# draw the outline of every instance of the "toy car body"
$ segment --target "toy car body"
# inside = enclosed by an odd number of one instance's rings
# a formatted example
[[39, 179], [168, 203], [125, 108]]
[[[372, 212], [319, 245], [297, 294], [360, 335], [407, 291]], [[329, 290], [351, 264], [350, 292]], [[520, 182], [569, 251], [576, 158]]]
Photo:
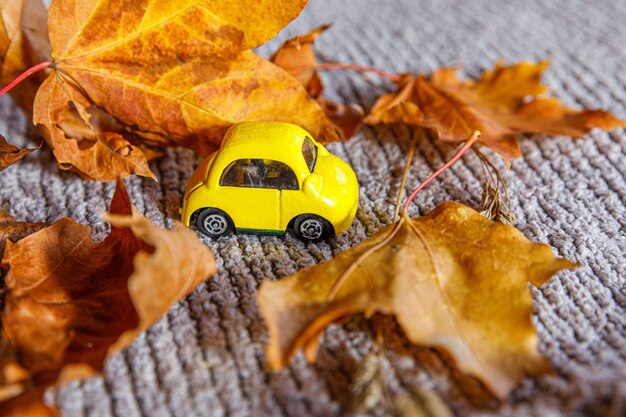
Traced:
[[339, 158], [331, 154], [302, 128], [293, 124], [274, 122], [246, 122], [234, 126], [228, 130], [219, 150], [210, 155], [201, 163], [187, 182], [181, 213], [183, 223], [188, 226], [194, 219], [200, 231], [211, 237], [218, 237], [234, 231], [252, 233], [283, 234], [291, 229], [300, 240], [316, 242], [325, 239], [332, 234], [340, 234], [349, 228], [354, 218], [358, 204], [358, 183], [352, 168]]

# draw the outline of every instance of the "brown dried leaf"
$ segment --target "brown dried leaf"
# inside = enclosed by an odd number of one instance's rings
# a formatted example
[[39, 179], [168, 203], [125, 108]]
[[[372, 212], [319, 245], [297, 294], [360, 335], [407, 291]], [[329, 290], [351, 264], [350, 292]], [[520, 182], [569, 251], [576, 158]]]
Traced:
[[216, 272], [215, 262], [208, 247], [197, 239], [196, 234], [177, 221], [175, 230], [171, 231], [159, 229], [146, 218], [138, 214], [134, 208], [131, 217], [112, 213], [104, 217], [114, 228], [131, 231], [135, 238], [154, 248], [154, 252], [141, 251], [135, 255], [133, 262], [134, 270], [128, 281], [128, 292], [139, 318], [139, 326], [124, 332], [109, 350], [109, 354], [122, 349], [131, 343], [134, 338], [165, 315], [171, 306], [183, 298]]
[[[108, 113], [138, 138], [159, 138], [158, 146], [183, 145], [206, 155], [217, 148], [226, 130], [236, 122], [258, 120], [291, 122], [302, 126], [323, 141], [336, 140], [336, 135], [322, 110], [295, 79], [281, 69], [249, 51], [270, 38], [300, 13], [307, 1], [241, 0], [234, 7], [231, 1], [185, 0], [147, 0], [139, 4], [128, 2], [118, 6], [112, 4], [112, 0], [83, 2], [75, 0], [57, 0], [50, 5], [49, 28], [55, 64], [53, 71], [36, 98], [34, 123], [44, 125], [53, 135], [51, 142], [60, 163], [91, 178], [103, 180], [132, 174], [149, 175], [138, 149], [133, 149], [117, 131], [114, 135], [97, 135], [102, 146], [83, 144], [83, 138], [70, 139], [71, 145], [61, 145], [70, 137], [59, 123], [71, 103], [83, 115], [83, 109], [94, 106]], [[108, 147], [120, 163], [104, 164], [110, 157]], [[93, 167], [93, 159], [98, 160], [99, 171]], [[71, 153], [60, 150], [71, 147]]]
[[365, 120], [368, 124], [391, 123], [399, 122], [432, 129], [443, 142], [463, 142], [474, 129], [482, 132], [480, 142], [498, 152], [508, 161], [521, 155], [515, 136], [518, 133], [543, 133], [580, 138], [594, 128], [607, 130], [626, 126], [626, 122], [617, 119], [607, 112], [598, 110], [576, 110], [562, 105], [558, 99], [540, 96], [549, 90], [541, 81], [541, 75], [549, 65], [546, 61], [538, 64], [524, 62], [506, 67], [498, 62], [493, 70], [484, 72], [478, 81], [460, 81], [454, 68], [436, 70], [429, 78], [423, 75], [405, 74], [400, 80], [397, 91], [380, 97]]
[[[556, 258], [548, 246], [529, 241], [515, 228], [488, 220], [472, 209], [457, 203], [444, 203], [427, 215], [412, 219], [404, 216], [397, 225], [386, 229], [330, 261], [302, 271], [285, 280], [263, 283], [258, 296], [259, 305], [270, 331], [270, 342], [266, 351], [269, 368], [277, 370], [286, 366], [291, 356], [300, 348], [310, 353], [320, 334], [331, 323], [357, 313], [372, 314], [376, 312], [394, 315], [410, 340], [414, 343], [449, 350], [461, 370], [482, 379], [492, 391], [503, 398], [525, 375], [536, 375], [547, 370], [547, 364], [537, 349], [537, 338], [531, 322], [531, 298], [527, 284], [541, 285], [559, 270], [576, 266], [571, 261]], [[355, 268], [347, 275], [348, 268]]]
[[310, 96], [316, 99], [320, 96], [323, 91], [323, 85], [317, 71], [311, 68], [317, 66], [313, 44], [318, 37], [331, 27], [330, 23], [318, 27], [303, 35], [299, 35], [285, 42], [273, 55], [269, 60], [285, 70], [300, 82], [306, 89]]
[[24, 392], [26, 388], [24, 383], [29, 379], [30, 375], [27, 371], [15, 363], [15, 359], [12, 347], [6, 338], [3, 333], [0, 337], [0, 404], [17, 396]]
[[60, 413], [56, 409], [48, 407], [43, 400], [43, 396], [45, 389], [44, 387], [34, 389], [30, 390], [21, 395], [11, 399], [11, 400], [1, 403], [0, 416], [3, 417], [60, 417]]
[[135, 336], [160, 319], [172, 305], [188, 294], [199, 284], [215, 272], [215, 264], [208, 248], [198, 240], [194, 233], [180, 224], [172, 231], [159, 229], [135, 211], [121, 182], [111, 203], [111, 214], [107, 217], [112, 225], [110, 234], [101, 244], [90, 239], [90, 227], [78, 224], [65, 217], [49, 227], [7, 247], [3, 262], [10, 267], [6, 280], [7, 294], [2, 319], [4, 328], [15, 354], [17, 363], [29, 372], [35, 387], [44, 387], [56, 382], [84, 376], [102, 369], [104, 360], [112, 354], [130, 344]]
[[327, 24], [314, 29], [306, 34], [297, 36], [285, 42], [275, 53], [270, 60], [293, 76], [304, 86], [311, 97], [315, 99], [343, 138], [347, 139], [353, 136], [360, 126], [364, 116], [363, 108], [355, 104], [349, 106], [329, 100], [321, 96], [323, 89], [322, 81], [317, 71], [313, 69], [317, 64], [313, 45], [317, 38], [331, 26]]
[[121, 133], [104, 128], [98, 125], [92, 116], [91, 104], [81, 92], [71, 84], [63, 80], [63, 74], [53, 75], [44, 81], [37, 94], [37, 103], [35, 108], [34, 123], [44, 125], [47, 131], [47, 141], [54, 153], [60, 168], [77, 172], [86, 178], [107, 181], [135, 174], [157, 179], [149, 168], [146, 156], [138, 147], [131, 144]]
[[[41, 0], [0, 0], [0, 57], [2, 61], [0, 68], [0, 85], [6, 85], [27, 69], [42, 62], [50, 61], [51, 50], [47, 30], [47, 11]], [[32, 114], [34, 100], [37, 89], [46, 77], [42, 72], [31, 76], [12, 90], [11, 94], [18, 105], [26, 110], [28, 114]]]
[[39, 222], [35, 223], [23, 222], [15, 221], [13, 217], [9, 215], [9, 213], [2, 209], [0, 209], [0, 259], [2, 258], [7, 240], [10, 240], [14, 242], [23, 238], [48, 226], [48, 223]]
[[355, 135], [362, 124], [365, 113], [359, 105], [355, 104], [347, 105], [329, 100], [324, 97], [319, 97], [317, 100], [319, 104], [335, 128], [343, 139], [348, 139]]
[[11, 165], [24, 157], [28, 154], [38, 149], [20, 149], [17, 147], [8, 143], [5, 138], [0, 135], [0, 171]]

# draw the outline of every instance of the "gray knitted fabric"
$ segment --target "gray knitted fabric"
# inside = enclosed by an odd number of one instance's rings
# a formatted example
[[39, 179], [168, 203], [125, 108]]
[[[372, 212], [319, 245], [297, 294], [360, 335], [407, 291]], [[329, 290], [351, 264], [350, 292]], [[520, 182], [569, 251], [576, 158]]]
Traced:
[[[349, 381], [366, 354], [376, 349], [371, 323], [359, 316], [343, 326], [333, 325], [323, 334], [318, 363], [309, 367], [299, 353], [285, 372], [265, 372], [263, 347], [269, 338], [254, 298], [261, 282], [286, 277], [301, 269], [332, 258], [389, 224], [411, 132], [406, 127], [363, 128], [359, 135], [344, 145], [333, 144], [328, 148], [351, 163], [361, 183], [360, 206], [353, 227], [346, 233], [325, 243], [305, 245], [291, 237], [234, 236], [215, 242], [202, 238], [213, 250], [220, 270], [131, 345], [107, 363], [104, 376], [68, 384], [48, 392], [48, 400], [60, 407], [64, 416], [294, 416], [292, 417], [349, 415]], [[439, 393], [459, 416], [626, 416], [626, 298], [625, 279], [626, 175], [624, 129], [609, 133], [595, 132], [580, 141], [538, 135], [520, 140], [524, 158], [515, 161], [506, 176], [518, 227], [528, 238], [551, 245], [557, 254], [581, 263], [578, 269], [558, 274], [540, 289], [533, 288], [534, 318], [542, 351], [554, 369], [554, 374], [523, 381], [505, 403], [486, 408], [477, 407], [475, 399], [488, 396], [479, 384], [455, 371], [448, 356], [423, 347], [413, 347], [400, 335], [382, 362], [389, 392], [402, 393], [424, 385]], [[300, 17], [260, 52], [266, 56], [285, 39], [331, 21], [334, 27], [318, 40], [321, 59], [368, 65], [391, 72], [429, 72], [442, 66], [459, 65], [472, 77], [503, 59], [507, 62], [550, 59], [553, 64], [544, 78], [559, 99], [572, 106], [606, 109], [626, 119], [626, 1], [523, 1], [352, 1], [313, 0]], [[94, 237], [101, 240], [108, 232], [100, 217], [112, 195], [115, 184], [90, 182], [57, 169], [49, 149], [43, 149], [1, 173], [0, 204], [19, 220], [52, 222], [66, 215], [93, 228]], [[125, 180], [137, 210], [164, 227], [173, 227], [185, 181], [200, 160], [189, 150], [171, 149], [164, 158], [151, 164], [160, 182], [139, 178]], [[419, 195], [411, 214], [424, 213], [441, 202], [451, 200], [479, 206], [483, 180], [478, 160], [468, 155]], [[345, 103], [358, 103], [368, 109], [377, 96], [394, 87], [378, 77], [341, 72], [323, 73], [327, 96]], [[410, 190], [443, 163], [450, 149], [430, 142], [419, 142], [407, 185]], [[0, 131], [11, 142], [24, 145], [35, 138], [28, 122], [7, 97], [0, 100]], [[372, 415], [390, 415], [391, 409], [380, 405]]]

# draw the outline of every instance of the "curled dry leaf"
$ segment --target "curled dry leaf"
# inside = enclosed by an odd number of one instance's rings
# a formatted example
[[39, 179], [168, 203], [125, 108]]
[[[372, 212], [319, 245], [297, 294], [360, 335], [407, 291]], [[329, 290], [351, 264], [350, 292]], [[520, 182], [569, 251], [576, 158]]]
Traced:
[[13, 241], [14, 242], [23, 238], [48, 226], [48, 223], [40, 222], [33, 223], [16, 221], [9, 213], [2, 209], [0, 209], [0, 260], [3, 255], [7, 240]]
[[53, 151], [60, 168], [76, 171], [85, 178], [108, 181], [134, 174], [155, 178], [148, 165], [148, 161], [144, 152], [128, 140], [122, 133], [101, 128], [93, 116], [91, 103], [78, 88], [71, 84], [63, 82], [61, 76], [52, 76], [44, 81], [37, 94], [37, 104], [35, 108], [34, 123], [46, 126], [47, 140]]
[[0, 171], [11, 165], [37, 149], [21, 149], [15, 146], [8, 143], [4, 137], [0, 136]]
[[[249, 51], [269, 39], [300, 13], [307, 1], [239, 0], [235, 6], [231, 1], [185, 0], [150, 0], [114, 5], [112, 0], [85, 3], [74, 0], [56, 0], [50, 5], [48, 25], [54, 60], [53, 71], [36, 96], [34, 122], [50, 130], [52, 146], [61, 163], [91, 178], [102, 180], [133, 174], [149, 175], [140, 151], [123, 134], [99, 135], [94, 138], [72, 137], [59, 123], [69, 108], [75, 107], [84, 122], [91, 123], [84, 110], [92, 106], [104, 111], [125, 127], [127, 133], [150, 145], [183, 145], [206, 155], [218, 147], [225, 132], [232, 124], [243, 121], [288, 121], [302, 126], [323, 141], [336, 140], [336, 135], [322, 110], [297, 81], [283, 70]], [[111, 159], [110, 151], [120, 163], [106, 167], [106, 172], [95, 170], [93, 160]]]
[[403, 216], [399, 222], [330, 261], [302, 271], [287, 279], [262, 284], [258, 297], [260, 309], [270, 331], [270, 342], [266, 349], [268, 366], [275, 370], [283, 368], [298, 349], [303, 348], [309, 359], [313, 359], [319, 336], [326, 326], [344, 317], [359, 313], [370, 315], [376, 312], [394, 315], [412, 343], [445, 349], [453, 355], [460, 370], [480, 378], [496, 394], [503, 398], [525, 375], [534, 375], [547, 371], [547, 364], [537, 349], [537, 339], [531, 320], [532, 303], [527, 283], [540, 286], [559, 270], [576, 266], [571, 261], [556, 258], [549, 246], [529, 241], [515, 228], [486, 219], [474, 210], [458, 203], [443, 203], [427, 215], [413, 219]]
[[313, 45], [317, 38], [331, 26], [327, 24], [314, 29], [306, 34], [297, 36], [283, 44], [271, 57], [271, 61], [282, 68], [294, 77], [304, 86], [311, 97], [315, 99], [343, 138], [350, 138], [355, 134], [362, 122], [364, 115], [363, 109], [359, 106], [354, 104], [349, 106], [329, 100], [321, 96], [323, 90], [323, 86], [320, 76], [314, 68], [317, 64]]
[[306, 89], [310, 96], [317, 99], [323, 91], [323, 85], [320, 77], [318, 73], [314, 68], [317, 64], [313, 47], [314, 43], [318, 37], [330, 28], [330, 24], [326, 24], [314, 29], [303, 35], [299, 35], [285, 42], [273, 55], [270, 59], [273, 63], [281, 67], [299, 81]]
[[29, 373], [15, 362], [13, 350], [8, 340], [3, 333], [0, 337], [0, 404], [21, 394], [25, 389], [24, 383], [29, 379]]
[[[37, 64], [50, 60], [50, 47], [47, 30], [47, 11], [41, 0], [0, 0], [0, 57], [2, 62], [0, 66], [0, 85], [6, 85], [27, 69]], [[33, 75], [12, 90], [13, 98], [28, 114], [32, 114], [34, 97], [38, 88], [45, 78], [45, 74], [39, 73]]]
[[161, 230], [134, 210], [122, 183], [118, 181], [118, 187], [111, 203], [111, 214], [106, 217], [112, 223], [111, 234], [102, 242], [93, 242], [90, 227], [81, 225], [65, 217], [51, 226], [14, 244], [8, 243], [3, 263], [10, 268], [6, 278], [7, 293], [2, 318], [3, 327], [15, 353], [16, 362], [30, 373], [33, 387], [40, 387], [100, 371], [106, 358], [131, 343], [134, 337], [161, 318], [169, 308], [215, 272], [215, 264], [209, 249], [197, 239], [193, 232], [178, 223], [175, 231]]
[[580, 138], [594, 128], [608, 130], [619, 127], [626, 127], [626, 122], [619, 120], [607, 112], [598, 110], [578, 110], [563, 106], [557, 98], [540, 96], [549, 90], [541, 81], [541, 75], [549, 65], [546, 61], [536, 64], [524, 62], [509, 66], [498, 63], [493, 70], [484, 72], [479, 80], [462, 81], [457, 77], [455, 68], [438, 69], [430, 76], [407, 74], [400, 78], [397, 92], [381, 96], [364, 121], [370, 124], [402, 122], [406, 124], [425, 127], [434, 130], [441, 140], [447, 142], [460, 142], [465, 140], [473, 130], [482, 131], [480, 142], [498, 152], [508, 161], [522, 155], [514, 135], [518, 133], [543, 133]]
[[355, 135], [362, 123], [365, 114], [362, 108], [356, 104], [347, 105], [329, 100], [324, 97], [319, 97], [317, 100], [329, 119], [337, 130], [343, 139], [348, 139]]
[[41, 400], [45, 390], [45, 387], [38, 387], [40, 388], [32, 389], [24, 394], [2, 403], [0, 403], [0, 416], [5, 417], [60, 417], [61, 415], [57, 409], [49, 407]]

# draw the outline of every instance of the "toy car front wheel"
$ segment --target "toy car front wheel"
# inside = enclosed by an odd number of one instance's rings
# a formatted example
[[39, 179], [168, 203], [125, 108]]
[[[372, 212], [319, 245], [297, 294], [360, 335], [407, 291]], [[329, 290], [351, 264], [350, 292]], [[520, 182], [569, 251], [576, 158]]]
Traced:
[[301, 240], [307, 242], [318, 242], [326, 239], [332, 234], [332, 228], [328, 221], [318, 216], [310, 214], [299, 215], [295, 220], [293, 228], [296, 236]]
[[215, 238], [229, 234], [233, 231], [233, 224], [229, 216], [221, 210], [217, 209], [208, 208], [201, 211], [197, 219], [197, 226], [202, 233], [212, 238]]

